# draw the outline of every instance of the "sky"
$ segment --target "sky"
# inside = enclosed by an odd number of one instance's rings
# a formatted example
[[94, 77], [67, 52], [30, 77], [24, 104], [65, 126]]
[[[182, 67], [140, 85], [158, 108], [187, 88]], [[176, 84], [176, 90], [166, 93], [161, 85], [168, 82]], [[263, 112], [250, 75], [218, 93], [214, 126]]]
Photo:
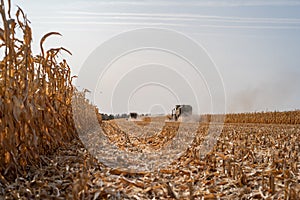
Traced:
[[[169, 34], [175, 33], [174, 38], [166, 36], [172, 48], [177, 48], [176, 35], [190, 45], [189, 41], [183, 38], [188, 38], [202, 48], [203, 59], [211, 59], [210, 71], [206, 73], [206, 68], [199, 65], [200, 75], [194, 72], [191, 64], [185, 61], [183, 57], [171, 55], [170, 51], [165, 52], [154, 49], [145, 49], [127, 54], [117, 59], [103, 75], [97, 79], [86, 80], [92, 87], [88, 88], [92, 92], [87, 96], [99, 107], [101, 112], [110, 113], [125, 113], [133, 111], [141, 113], [170, 113], [175, 104], [192, 104], [195, 113], [244, 112], [284, 110], [300, 109], [300, 1], [294, 0], [185, 0], [160, 1], [134, 0], [115, 1], [103, 0], [84, 0], [44, 1], [12, 0], [12, 6], [16, 11], [16, 6], [20, 6], [28, 16], [33, 30], [33, 44], [34, 52], [39, 53], [39, 39], [48, 32], [55, 31], [62, 33], [62, 37], [52, 36], [46, 43], [46, 47], [64, 46], [72, 52], [72, 56], [65, 54], [60, 55], [67, 59], [74, 75], [82, 75], [82, 69], [92, 62], [99, 64], [96, 58], [105, 60], [108, 53], [124, 48], [124, 44], [131, 45], [129, 41], [121, 41], [112, 45], [120, 35], [139, 29], [149, 28], [166, 30]], [[141, 38], [159, 46], [163, 39], [150, 34], [145, 33], [145, 37], [136, 38], [137, 42]], [[99, 74], [99, 70], [103, 70], [100, 65], [88, 72], [92, 75]], [[198, 51], [184, 52], [192, 58]], [[86, 87], [82, 81], [75, 84], [80, 88]], [[100, 51], [105, 44], [110, 51]], [[220, 90], [220, 82], [224, 90]], [[210, 79], [210, 75], [217, 79]], [[138, 43], [133, 39], [132, 43]]]

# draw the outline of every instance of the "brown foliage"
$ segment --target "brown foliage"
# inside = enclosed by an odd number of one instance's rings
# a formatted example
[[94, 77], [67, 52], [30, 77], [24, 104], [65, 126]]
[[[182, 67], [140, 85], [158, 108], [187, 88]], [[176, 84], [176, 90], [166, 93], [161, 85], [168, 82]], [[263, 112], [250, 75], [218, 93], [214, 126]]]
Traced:
[[[28, 20], [22, 10], [19, 7], [15, 19], [11, 18], [10, 11], [6, 14], [4, 7], [4, 0], [1, 0], [1, 5], [0, 12], [3, 23], [0, 29], [0, 47], [4, 54], [0, 62], [0, 159], [0, 172], [2, 178], [1, 182], [5, 182], [5, 179], [11, 180], [19, 174], [26, 174], [27, 166], [34, 166], [38, 167], [41, 163], [40, 156], [47, 154], [75, 137], [75, 131], [72, 117], [71, 100], [74, 89], [71, 83], [72, 79], [69, 66], [65, 60], [58, 61], [57, 54], [62, 50], [69, 52], [63, 48], [54, 48], [44, 51], [43, 44], [47, 38], [54, 34], [60, 34], [55, 32], [48, 33], [42, 39], [40, 43], [41, 51], [41, 55], [33, 55], [31, 49], [32, 35]], [[21, 33], [22, 37], [18, 38], [16, 33]]]
[[243, 113], [235, 113], [223, 115], [209, 115], [211, 114], [203, 115], [202, 114], [200, 122], [214, 122], [235, 123], [247, 123], [268, 124], [300, 124], [300, 110], [297, 110], [293, 111], [287, 111], [281, 112], [277, 111], [271, 112], [265, 112]]

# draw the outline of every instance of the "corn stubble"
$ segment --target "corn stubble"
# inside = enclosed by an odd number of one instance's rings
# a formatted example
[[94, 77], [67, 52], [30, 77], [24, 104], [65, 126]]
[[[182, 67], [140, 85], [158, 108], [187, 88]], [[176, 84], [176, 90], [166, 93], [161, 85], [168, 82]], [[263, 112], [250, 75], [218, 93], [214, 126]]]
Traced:
[[[224, 116], [204, 116], [199, 125], [194, 141], [182, 155], [168, 166], [152, 172], [142, 171], [138, 172], [121, 169], [113, 169], [97, 161], [86, 149], [79, 140], [77, 131], [83, 133], [94, 130], [90, 123], [93, 115], [99, 111], [85, 99], [85, 93], [76, 91], [72, 84], [70, 69], [65, 60], [58, 61], [57, 55], [61, 51], [69, 52], [63, 48], [54, 48], [44, 51], [43, 44], [48, 37], [60, 34], [55, 32], [48, 33], [40, 40], [41, 54], [34, 57], [31, 51], [32, 34], [29, 23], [22, 10], [18, 9], [15, 20], [11, 19], [9, 2], [7, 16], [1, 0], [1, 13], [3, 26], [0, 30], [0, 44], [4, 54], [1, 61], [0, 82], [0, 197], [12, 199], [202, 199], [300, 199], [300, 142], [299, 111], [286, 112], [235, 114], [225, 116], [225, 122], [223, 130], [214, 147], [206, 156], [200, 157], [201, 145], [208, 132], [209, 125], [213, 127], [221, 125], [210, 123], [212, 118], [224, 120]], [[158, 151], [174, 137], [181, 123], [177, 122], [163, 123], [165, 127], [159, 127], [161, 123], [150, 117], [141, 122], [117, 121], [101, 121], [101, 116], [97, 114], [97, 119], [111, 143], [126, 151], [138, 151], [149, 150]], [[16, 31], [22, 32], [22, 38], [16, 38]], [[76, 126], [72, 117], [77, 121]]]

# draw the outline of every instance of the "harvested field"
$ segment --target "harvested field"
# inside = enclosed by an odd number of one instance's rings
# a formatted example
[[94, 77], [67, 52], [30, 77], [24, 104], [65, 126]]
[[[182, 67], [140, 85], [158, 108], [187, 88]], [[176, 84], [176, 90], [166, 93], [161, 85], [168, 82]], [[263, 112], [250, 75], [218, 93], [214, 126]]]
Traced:
[[[299, 125], [234, 124], [226, 124], [216, 146], [206, 157], [199, 159], [198, 148], [206, 133], [208, 126], [204, 125], [199, 126], [197, 135], [192, 145], [179, 159], [175, 160], [167, 167], [151, 172], [135, 172], [109, 168], [98, 162], [90, 155], [78, 140], [74, 140], [70, 146], [58, 149], [56, 153], [49, 157], [44, 157], [45, 163], [39, 170], [30, 172], [27, 177], [17, 178], [14, 183], [2, 188], [1, 195], [11, 198], [23, 197], [28, 198], [52, 198], [62, 199], [67, 198], [71, 199], [76, 198], [92, 199], [97, 198], [120, 199], [147, 199], [151, 198], [196, 199], [286, 199], [299, 199], [300, 191], [300, 146]], [[112, 121], [103, 122], [104, 130], [108, 131], [116, 126], [116, 122]], [[157, 145], [161, 146], [166, 142], [162, 142], [158, 133], [150, 139], [157, 140]], [[111, 142], [118, 142], [123, 145], [118, 138], [122, 136], [113, 135]], [[167, 126], [176, 133], [176, 125], [172, 124]]]
[[[295, 200], [300, 198], [300, 111], [259, 113], [230, 114], [225, 117], [225, 123], [212, 123], [212, 119], [224, 119], [224, 116], [205, 115], [201, 123], [173, 122], [165, 122], [165, 117], [151, 118], [147, 117], [140, 121], [128, 121], [123, 119], [103, 121], [97, 108], [85, 99], [85, 91], [79, 92], [73, 87], [70, 68], [65, 60], [58, 57], [59, 52], [71, 53], [63, 47], [45, 50], [42, 46], [49, 36], [60, 35], [57, 31], [46, 34], [40, 41], [41, 54], [34, 56], [31, 50], [32, 34], [29, 20], [19, 7], [14, 20], [11, 14], [11, 4], [8, 0], [8, 9], [4, 9], [4, 0], [1, 0], [0, 12], [2, 20], [0, 31], [0, 48], [4, 53], [0, 63], [0, 199], [284, 199]], [[88, 145], [100, 149], [105, 147], [100, 145], [104, 137], [108, 139], [108, 146], [115, 145], [117, 150], [134, 153], [141, 152], [159, 152], [175, 140], [178, 146], [174, 150], [179, 157], [161, 155], [169, 159], [168, 165], [150, 170], [130, 170], [111, 166], [94, 157], [83, 143], [88, 141]], [[203, 154], [202, 147], [208, 133], [212, 133], [216, 143], [208, 154]], [[192, 139], [190, 145], [184, 149], [182, 143], [187, 141], [176, 140], [179, 130]], [[90, 135], [93, 131], [97, 133], [101, 126], [104, 135]], [[114, 161], [116, 160], [114, 152], [105, 152]], [[224, 126], [220, 135], [211, 130], [218, 130], [219, 126]], [[85, 137], [86, 141], [78, 139]]]

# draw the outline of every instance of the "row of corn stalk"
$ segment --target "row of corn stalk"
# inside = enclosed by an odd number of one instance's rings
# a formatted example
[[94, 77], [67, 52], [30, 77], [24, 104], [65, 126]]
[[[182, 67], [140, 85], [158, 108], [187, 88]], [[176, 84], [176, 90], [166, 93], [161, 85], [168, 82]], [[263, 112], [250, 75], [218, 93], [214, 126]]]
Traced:
[[[0, 57], [0, 182], [6, 184], [19, 175], [26, 175], [29, 168], [36, 168], [43, 164], [43, 156], [52, 152], [58, 147], [66, 144], [77, 136], [72, 115], [72, 107], [71, 105], [73, 93], [78, 91], [72, 86], [72, 80], [70, 68], [65, 60], [58, 57], [60, 51], [70, 52], [63, 47], [44, 50], [43, 45], [47, 38], [53, 35], [61, 35], [56, 32], [51, 32], [42, 37], [40, 44], [41, 53], [38, 55], [33, 55], [31, 48], [32, 40], [32, 32], [29, 21], [21, 8], [18, 8], [14, 19], [11, 15], [11, 4], [8, 0], [8, 9], [4, 9], [4, 0], [1, 0], [0, 12], [2, 19], [2, 23], [0, 29], [0, 52], [3, 53]], [[84, 95], [76, 95], [84, 99]]]
[[223, 115], [209, 115], [211, 114], [203, 115], [202, 114], [200, 122], [215, 122], [236, 123], [249, 123], [270, 124], [300, 124], [300, 110], [297, 110], [293, 111], [289, 111], [281, 112], [277, 111], [271, 112], [264, 112], [242, 113], [235, 113]]

